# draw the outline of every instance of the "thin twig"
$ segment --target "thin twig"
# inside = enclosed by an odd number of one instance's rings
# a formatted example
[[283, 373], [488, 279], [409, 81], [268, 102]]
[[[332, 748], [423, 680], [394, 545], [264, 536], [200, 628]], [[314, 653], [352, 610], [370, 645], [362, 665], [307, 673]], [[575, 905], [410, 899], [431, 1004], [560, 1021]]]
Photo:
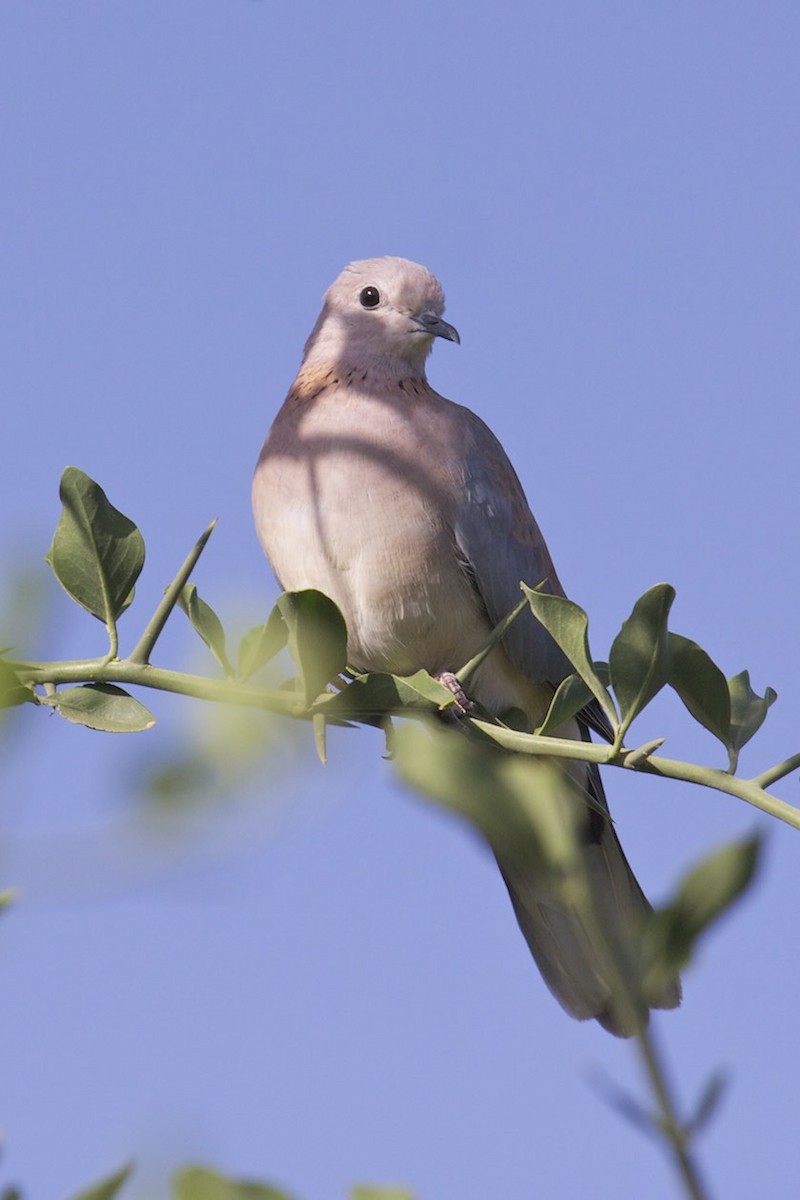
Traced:
[[175, 606], [217, 522], [216, 518], [200, 537], [165, 593], [155, 612], [146, 627], [138, 643], [128, 658], [128, 662], [146, 664], [170, 614]]
[[657, 1047], [653, 1031], [647, 1026], [635, 1036], [648, 1080], [660, 1110], [660, 1124], [670, 1149], [672, 1158], [685, 1187], [687, 1196], [694, 1200], [706, 1200], [708, 1194], [701, 1180], [698, 1167], [691, 1153], [685, 1130], [679, 1119], [664, 1065]]
[[794, 771], [800, 769], [800, 753], [788, 758], [783, 762], [771, 768], [752, 778], [751, 782], [758, 787], [765, 789]]
[[502, 639], [512, 624], [517, 618], [528, 606], [527, 598], [523, 598], [494, 628], [487, 640], [479, 650], [462, 668], [455, 672], [456, 677], [463, 686]]

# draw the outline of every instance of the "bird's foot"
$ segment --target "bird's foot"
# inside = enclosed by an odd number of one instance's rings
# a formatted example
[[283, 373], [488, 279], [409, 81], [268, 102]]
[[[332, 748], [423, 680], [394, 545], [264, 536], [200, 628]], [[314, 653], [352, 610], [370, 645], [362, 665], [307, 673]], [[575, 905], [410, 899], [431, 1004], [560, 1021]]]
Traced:
[[436, 680], [453, 694], [454, 702], [452, 706], [444, 711], [442, 715], [447, 719], [457, 720], [470, 714], [474, 708], [473, 702], [469, 699], [456, 675], [448, 670], [435, 675]]

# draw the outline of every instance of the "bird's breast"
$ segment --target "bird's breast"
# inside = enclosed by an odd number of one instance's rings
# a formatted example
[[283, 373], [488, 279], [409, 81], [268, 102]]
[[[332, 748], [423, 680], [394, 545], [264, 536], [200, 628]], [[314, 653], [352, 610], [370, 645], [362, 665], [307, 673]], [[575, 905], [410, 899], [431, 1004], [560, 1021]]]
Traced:
[[460, 463], [447, 429], [409, 404], [405, 394], [397, 406], [338, 392], [299, 411], [284, 410], [267, 439], [254, 482], [253, 499], [259, 537], [281, 585], [286, 591], [313, 587], [330, 596], [340, 607], [348, 627], [350, 660], [361, 669], [408, 673], [422, 667], [435, 671], [462, 665], [458, 656], [484, 639], [489, 628], [481, 604], [457, 556], [451, 514]]

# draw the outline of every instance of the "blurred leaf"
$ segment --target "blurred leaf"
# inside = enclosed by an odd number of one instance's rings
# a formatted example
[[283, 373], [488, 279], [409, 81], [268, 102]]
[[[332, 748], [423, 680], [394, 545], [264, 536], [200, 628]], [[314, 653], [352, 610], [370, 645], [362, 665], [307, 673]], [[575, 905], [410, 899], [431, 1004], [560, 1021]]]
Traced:
[[394, 1186], [364, 1185], [353, 1185], [351, 1192], [351, 1200], [414, 1200], [413, 1193], [405, 1188]]
[[675, 590], [668, 584], [658, 584], [648, 590], [636, 602], [629, 618], [623, 622], [621, 630], [611, 647], [609, 665], [612, 684], [620, 707], [622, 732], [626, 731], [633, 720], [668, 680], [670, 663], [667, 633], [667, 618], [675, 596]]
[[3, 568], [2, 590], [5, 594], [3, 611], [0, 615], [0, 623], [5, 635], [10, 637], [13, 644], [0, 649], [0, 657], [29, 658], [30, 654], [25, 650], [17, 649], [37, 643], [43, 631], [50, 600], [49, 589], [42, 588], [39, 570], [28, 566], [21, 568], [12, 562], [6, 561]]
[[640, 1101], [622, 1088], [613, 1080], [603, 1073], [594, 1072], [589, 1082], [608, 1105], [613, 1108], [627, 1121], [641, 1131], [651, 1136], [660, 1136], [661, 1132], [658, 1120]]
[[182, 734], [167, 729], [158, 746], [148, 747], [147, 756], [137, 756], [132, 783], [150, 805], [150, 814], [156, 822], [168, 822], [171, 829], [178, 829], [177, 823], [194, 820], [197, 813], [212, 808], [217, 810], [246, 795], [257, 794], [263, 799], [266, 793], [274, 804], [281, 803], [283, 774], [296, 766], [296, 757], [307, 752], [307, 729], [299, 722], [288, 722], [261, 710], [227, 705], [195, 706], [186, 713], [190, 721]]
[[551, 734], [565, 722], [576, 716], [591, 700], [592, 694], [586, 682], [575, 673], [566, 677], [557, 688], [543, 722], [534, 732], [538, 735]]
[[0, 660], [0, 709], [13, 707], [28, 702], [38, 703], [38, 700], [31, 687], [21, 684], [16, 674], [8, 664]]
[[288, 1194], [269, 1185], [255, 1182], [233, 1180], [209, 1168], [190, 1166], [176, 1172], [172, 1179], [172, 1200], [291, 1200]]
[[133, 1168], [130, 1163], [113, 1175], [74, 1196], [72, 1200], [113, 1200], [117, 1195], [131, 1174]]
[[238, 678], [242, 681], [247, 680], [269, 661], [287, 644], [288, 630], [277, 605], [271, 611], [265, 623], [250, 630], [243, 637], [239, 646], [238, 661]]
[[462, 732], [432, 722], [426, 726], [406, 725], [396, 730], [391, 743], [398, 772], [409, 785], [477, 827], [498, 855], [519, 871], [560, 871], [574, 863], [576, 855], [576, 830], [586, 820], [589, 805], [576, 795], [565, 772], [549, 761], [528, 756], [507, 754], [490, 744], [468, 740]]
[[684, 877], [674, 898], [665, 906], [656, 910], [649, 916], [643, 936], [649, 988], [652, 982], [654, 992], [660, 990], [661, 984], [673, 978], [675, 971], [690, 962], [696, 942], [709, 926], [730, 908], [752, 882], [759, 862], [761, 839], [757, 836], [722, 847], [710, 855]]
[[563, 597], [536, 591], [523, 584], [522, 589], [535, 616], [551, 635], [600, 704], [615, 727], [618, 719], [613, 700], [594, 670], [591, 659], [588, 641], [588, 617], [582, 608]]
[[102, 488], [76, 467], [68, 467], [63, 473], [59, 489], [63, 508], [47, 558], [60, 584], [75, 601], [107, 625], [117, 618], [132, 599], [134, 585], [143, 567], [145, 554], [142, 535], [135, 524], [110, 504]]
[[187, 616], [195, 630], [208, 647], [228, 678], [232, 677], [234, 673], [233, 668], [226, 655], [224, 629], [218, 616], [208, 604], [201, 599], [194, 584], [190, 583], [185, 585], [178, 600], [178, 605]]
[[686, 1123], [686, 1128], [691, 1135], [697, 1134], [707, 1125], [717, 1108], [728, 1083], [727, 1076], [722, 1072], [715, 1072], [708, 1081], [700, 1097], [694, 1114]]
[[157, 719], [148, 709], [132, 696], [119, 687], [104, 684], [89, 684], [60, 691], [55, 696], [55, 706], [60, 714], [71, 722], [96, 730], [116, 733], [145, 731], [155, 725]]
[[0, 911], [12, 904], [15, 898], [15, 893], [11, 890], [6, 890], [1, 892], [0, 893]]
[[674, 633], [668, 633], [670, 663], [668, 683], [678, 694], [688, 710], [694, 718], [727, 746], [729, 742], [731, 715], [731, 701], [727, 682], [723, 674], [709, 656], [696, 642]]
[[195, 753], [189, 752], [148, 765], [144, 772], [140, 788], [147, 798], [156, 803], [162, 811], [173, 812], [186, 809], [197, 804], [199, 799], [217, 784], [216, 762], [209, 762], [207, 757], [199, 751]]
[[408, 678], [379, 672], [358, 676], [337, 693], [319, 698], [325, 715], [351, 719], [380, 718], [389, 713], [405, 709], [414, 711], [437, 712], [452, 705], [454, 698], [453, 693], [422, 669]]
[[[612, 963], [609, 990], [606, 1013], [626, 1035], [642, 1027], [643, 1011], [638, 1000], [643, 982], [638, 958], [635, 964], [625, 944], [607, 929], [599, 937], [594, 894], [596, 889], [585, 850], [590, 834], [593, 803], [588, 795], [574, 784], [568, 772], [551, 760], [502, 751], [489, 742], [470, 741], [458, 728], [445, 729], [433, 720], [423, 729], [416, 721], [397, 728], [392, 743], [397, 769], [406, 782], [447, 810], [469, 821], [489, 843], [511, 893], [531, 896], [531, 879], [536, 879], [536, 895], [561, 915], [584, 941], [592, 962]], [[524, 916], [519, 917], [524, 932]]]
[[310, 704], [346, 667], [347, 645], [347, 633], [345, 623], [335, 603], [320, 592], [310, 589], [301, 591], [284, 593], [278, 600], [278, 607], [288, 629], [288, 647], [298, 671], [306, 705]]
[[732, 772], [736, 770], [739, 751], [754, 735], [763, 723], [769, 708], [777, 698], [777, 693], [770, 687], [766, 688], [764, 697], [759, 697], [751, 687], [749, 672], [745, 670], [728, 680], [731, 710], [729, 750]]

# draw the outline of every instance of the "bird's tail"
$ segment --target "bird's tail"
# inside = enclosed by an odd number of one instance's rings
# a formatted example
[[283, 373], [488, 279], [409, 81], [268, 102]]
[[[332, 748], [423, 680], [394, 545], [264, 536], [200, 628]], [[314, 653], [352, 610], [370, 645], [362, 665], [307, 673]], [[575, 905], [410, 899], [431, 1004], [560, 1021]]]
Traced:
[[[620, 1038], [634, 1035], [643, 1020], [632, 1020], [630, 1003], [619, 1003], [609, 979], [607, 946], [596, 946], [578, 907], [552, 880], [531, 878], [495, 848], [495, 854], [524, 937], [548, 987], [566, 1011], [579, 1020], [595, 1019], [606, 1029]], [[586, 837], [581, 846], [582, 865], [595, 921], [600, 924], [612, 946], [626, 945], [625, 937], [652, 910], [627, 861], [610, 819], [591, 809]], [[668, 1009], [678, 1006], [681, 996], [680, 979], [676, 976], [657, 996], [647, 998], [650, 1007]], [[606, 807], [597, 767], [591, 768], [587, 783], [599, 806]]]

